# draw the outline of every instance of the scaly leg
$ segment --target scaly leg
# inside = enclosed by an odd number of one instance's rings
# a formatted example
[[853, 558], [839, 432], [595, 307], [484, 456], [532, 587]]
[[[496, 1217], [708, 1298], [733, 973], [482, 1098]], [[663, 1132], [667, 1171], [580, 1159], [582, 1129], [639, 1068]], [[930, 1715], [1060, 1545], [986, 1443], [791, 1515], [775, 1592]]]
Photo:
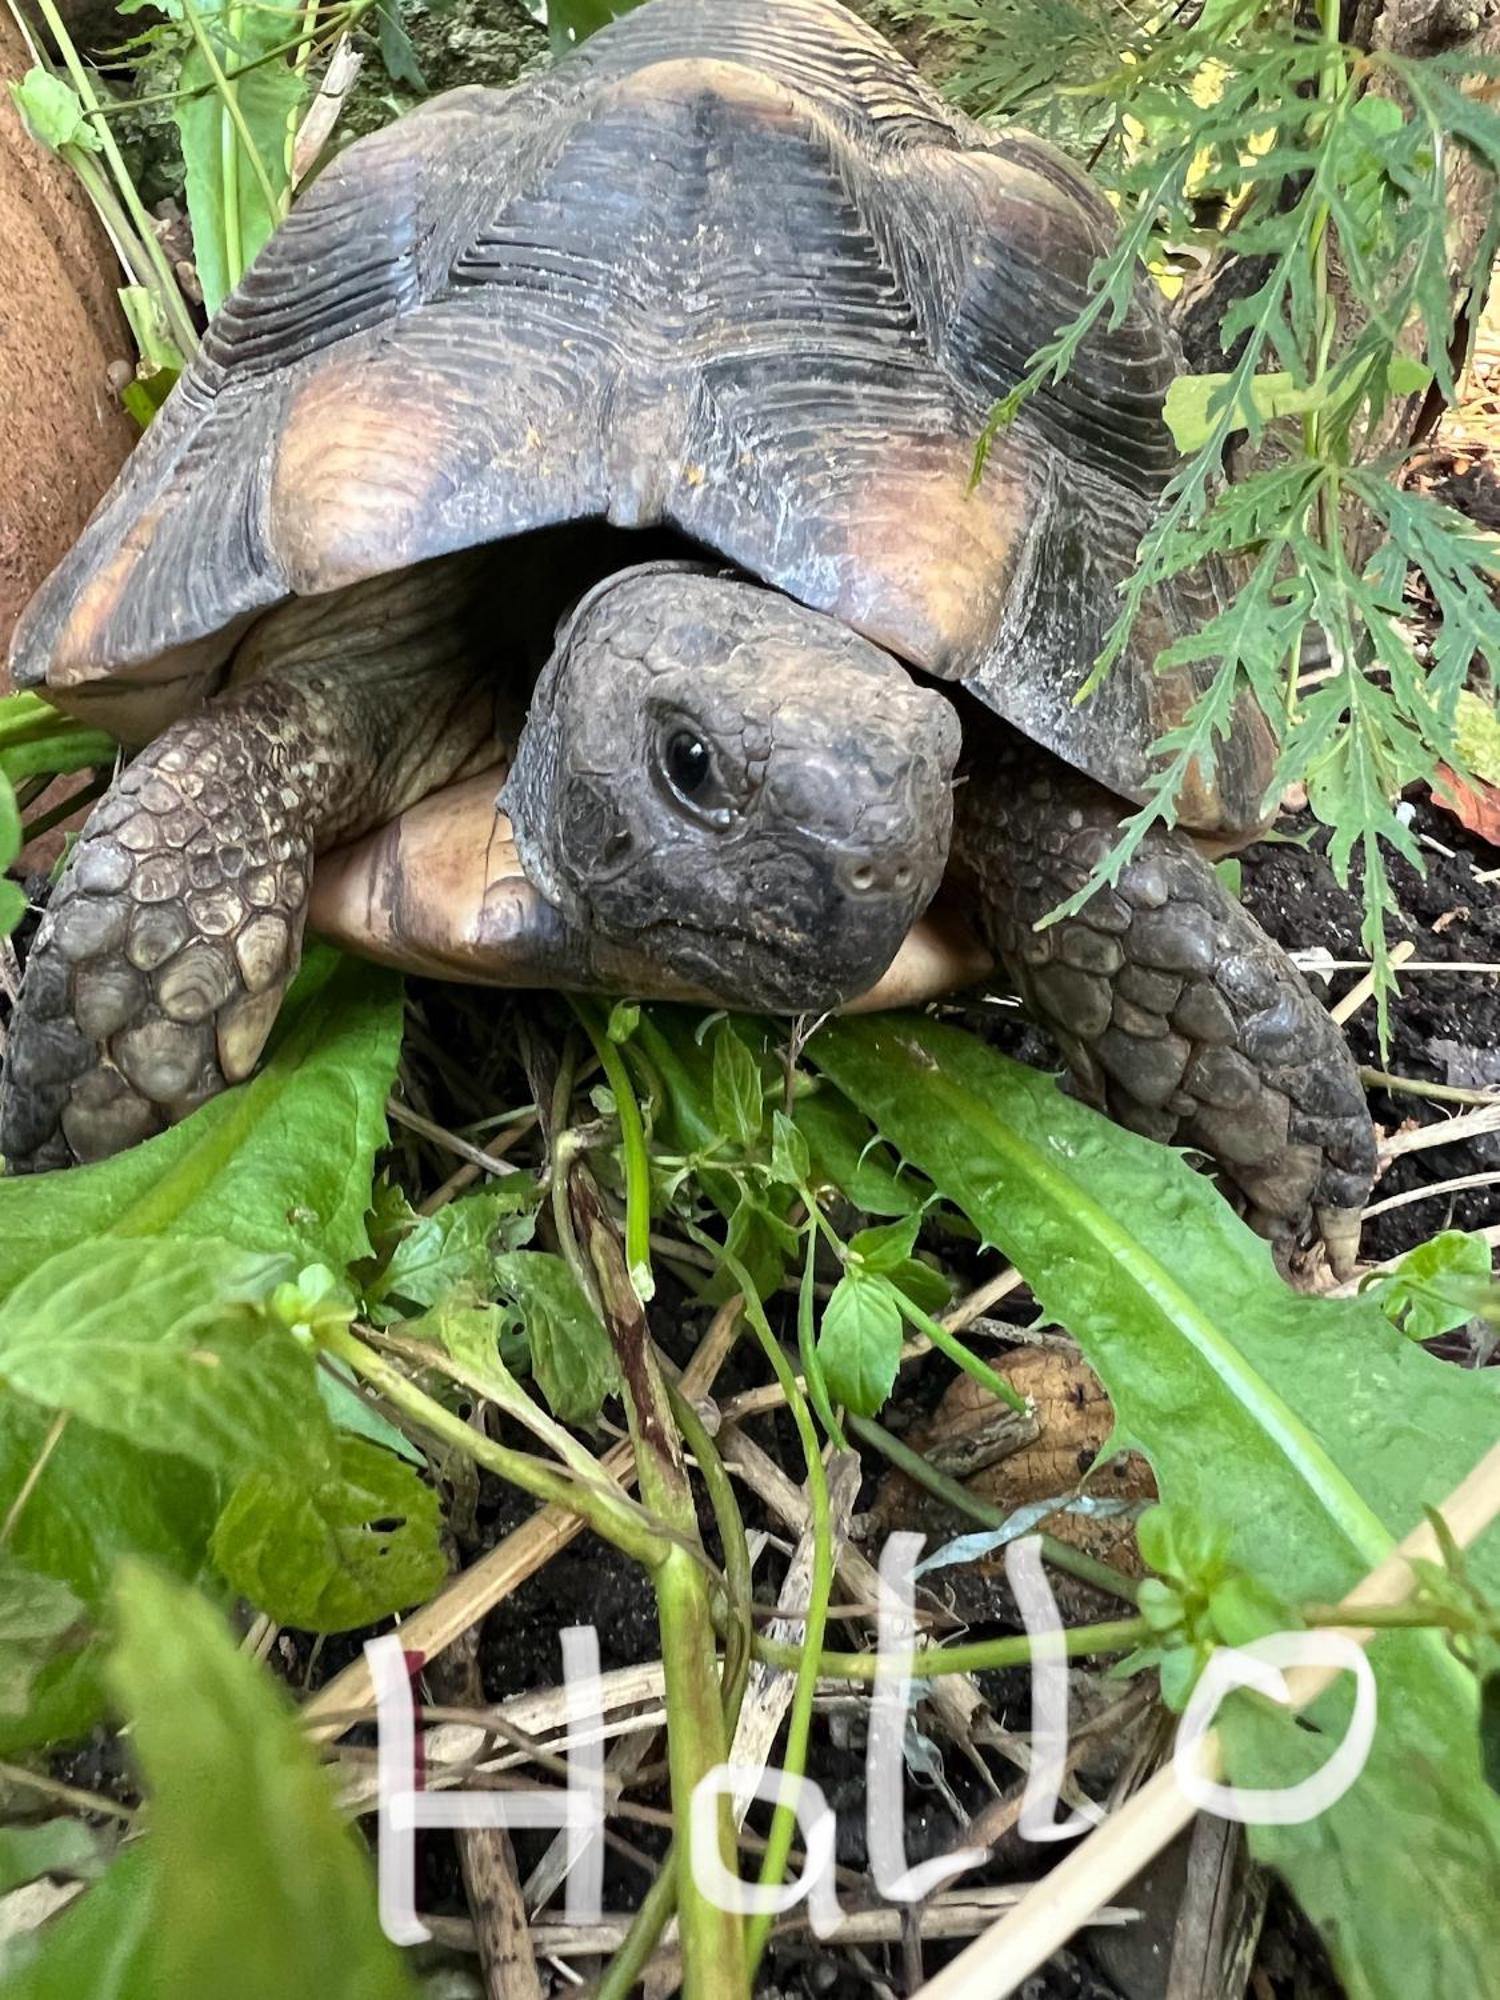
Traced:
[[1054, 1034], [1083, 1094], [1133, 1130], [1206, 1153], [1245, 1197], [1248, 1218], [1285, 1253], [1311, 1229], [1323, 1235], [1335, 1272], [1346, 1274], [1357, 1255], [1360, 1213], [1373, 1181], [1374, 1135], [1356, 1069], [1341, 1033], [1290, 960], [1225, 889], [1211, 866], [1184, 837], [1156, 827], [1149, 833], [1113, 891], [1098, 892], [1078, 914], [1039, 932], [1032, 926], [1083, 884], [1117, 838], [1121, 807], [1106, 791], [1018, 736], [997, 729], [957, 794], [956, 855], [977, 886], [981, 923], [1028, 1005]]
[[495, 758], [494, 702], [470, 665], [396, 661], [387, 671], [353, 675], [334, 666], [303, 667], [233, 689], [168, 729], [126, 769], [88, 820], [33, 944], [11, 1033], [0, 1122], [0, 1147], [10, 1171], [23, 1172], [99, 1159], [156, 1133], [253, 1069], [299, 959], [311, 870], [317, 852], [382, 823], [430, 790]]

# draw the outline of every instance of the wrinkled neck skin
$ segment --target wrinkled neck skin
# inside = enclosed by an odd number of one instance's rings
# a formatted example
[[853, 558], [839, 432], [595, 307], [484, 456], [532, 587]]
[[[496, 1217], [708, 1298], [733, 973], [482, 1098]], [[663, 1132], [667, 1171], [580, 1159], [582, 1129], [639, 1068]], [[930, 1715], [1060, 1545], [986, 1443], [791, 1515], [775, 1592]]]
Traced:
[[863, 991], [882, 974], [943, 877], [952, 827], [952, 775], [959, 748], [959, 722], [946, 698], [916, 684], [898, 662], [844, 627], [765, 588], [688, 565], [660, 564], [620, 572], [587, 594], [567, 621], [535, 688], [512, 772], [500, 795], [527, 876], [569, 922], [738, 1004], [787, 1011], [824, 1009]]

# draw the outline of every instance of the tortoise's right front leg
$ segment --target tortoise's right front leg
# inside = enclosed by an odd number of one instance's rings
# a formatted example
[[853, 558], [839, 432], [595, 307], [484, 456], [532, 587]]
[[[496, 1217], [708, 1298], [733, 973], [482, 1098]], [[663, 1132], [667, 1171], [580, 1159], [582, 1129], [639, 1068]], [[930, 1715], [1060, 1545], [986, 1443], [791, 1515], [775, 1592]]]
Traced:
[[335, 673], [305, 671], [237, 688], [171, 727], [131, 764], [92, 813], [55, 892], [32, 949], [11, 1030], [0, 1119], [0, 1149], [12, 1173], [100, 1159], [156, 1133], [253, 1069], [298, 962], [314, 854], [381, 823], [436, 786], [494, 756], [493, 702], [470, 671], [433, 686], [430, 669], [418, 702], [404, 701], [389, 679], [354, 683]]

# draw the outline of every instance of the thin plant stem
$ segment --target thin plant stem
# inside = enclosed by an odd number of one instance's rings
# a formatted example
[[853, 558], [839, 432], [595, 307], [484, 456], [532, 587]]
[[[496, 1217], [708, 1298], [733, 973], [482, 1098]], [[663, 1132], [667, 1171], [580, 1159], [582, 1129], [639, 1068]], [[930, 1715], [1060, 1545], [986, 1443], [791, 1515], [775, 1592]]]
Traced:
[[[749, 1274], [738, 1259], [726, 1254], [725, 1262], [744, 1300], [745, 1315], [757, 1337], [783, 1391], [798, 1434], [806, 1468], [809, 1512], [813, 1534], [809, 1600], [803, 1624], [803, 1646], [797, 1649], [796, 1680], [787, 1726], [784, 1769], [800, 1778], [805, 1772], [817, 1678], [815, 1662], [823, 1644], [834, 1575], [830, 1506], [826, 1472], [808, 1404], [768, 1322]], [[796, 1814], [789, 1805], [779, 1802], [773, 1817], [760, 1878], [762, 1887], [778, 1886], [784, 1874], [796, 1829]], [[772, 1918], [765, 1912], [752, 1919], [748, 1941], [752, 1978], [769, 1938]]]
[[614, 1100], [619, 1123], [625, 1182], [625, 1244], [627, 1265], [633, 1285], [643, 1301], [651, 1299], [654, 1289], [651, 1273], [649, 1160], [642, 1117], [631, 1079], [618, 1047], [599, 1024], [597, 1012], [588, 1002], [574, 998], [571, 1004], [593, 1047]]
[[662, 1565], [669, 1554], [686, 1555], [625, 1494], [610, 1495], [602, 1478], [597, 1487], [534, 1456], [498, 1445], [447, 1410], [346, 1327], [332, 1324], [319, 1328], [319, 1344], [377, 1390], [389, 1404], [449, 1447], [455, 1448], [509, 1484], [545, 1502], [562, 1507], [585, 1519], [599, 1536], [648, 1568]]
[[[986, 1641], [969, 1642], [945, 1647], [922, 1647], [882, 1663], [889, 1671], [910, 1679], [931, 1679], [946, 1674], [994, 1671], [1029, 1664], [1032, 1651], [1032, 1635], [1024, 1632]], [[1066, 1629], [1062, 1635], [1064, 1656], [1074, 1658], [1130, 1652], [1150, 1639], [1152, 1628], [1144, 1618], [1136, 1617]], [[824, 1652], [815, 1656], [818, 1676], [873, 1684], [880, 1662], [874, 1653]], [[755, 1642], [755, 1657], [772, 1665], [794, 1670], [804, 1655], [804, 1647], [758, 1636]]]

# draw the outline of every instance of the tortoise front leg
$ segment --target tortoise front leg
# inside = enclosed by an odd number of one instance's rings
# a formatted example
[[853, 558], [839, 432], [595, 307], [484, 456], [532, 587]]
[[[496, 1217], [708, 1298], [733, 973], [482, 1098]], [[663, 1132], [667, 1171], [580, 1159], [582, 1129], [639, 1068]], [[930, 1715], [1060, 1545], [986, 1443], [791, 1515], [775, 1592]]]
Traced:
[[0, 1150], [13, 1173], [100, 1159], [156, 1133], [253, 1069], [299, 959], [314, 855], [382, 822], [437, 785], [495, 756], [493, 702], [468, 668], [435, 674], [429, 665], [408, 699], [399, 672], [362, 679], [308, 668], [233, 690], [167, 730], [125, 770], [88, 820], [33, 944], [11, 1030], [0, 1122]]
[[1354, 1062], [1339, 1030], [1286, 955], [1227, 892], [1209, 863], [1180, 835], [1154, 827], [1112, 890], [1096, 894], [1079, 914], [1038, 932], [1033, 925], [1083, 884], [1118, 836], [1120, 806], [1107, 792], [1013, 733], [996, 731], [959, 794], [955, 851], [978, 885], [981, 923], [1031, 1010], [1052, 1030], [1083, 1094], [1135, 1131], [1204, 1152], [1244, 1195], [1248, 1219], [1286, 1254], [1310, 1229], [1323, 1236], [1335, 1273], [1346, 1276], [1357, 1257], [1360, 1214], [1373, 1182], [1374, 1136]]

